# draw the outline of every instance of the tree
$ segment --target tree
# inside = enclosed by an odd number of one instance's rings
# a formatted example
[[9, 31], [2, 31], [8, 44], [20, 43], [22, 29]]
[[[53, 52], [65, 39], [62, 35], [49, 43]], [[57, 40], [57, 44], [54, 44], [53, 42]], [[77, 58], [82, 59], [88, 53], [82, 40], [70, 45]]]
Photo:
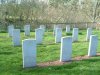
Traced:
[[100, 17], [100, 0], [95, 0], [91, 1], [89, 0], [85, 0], [83, 6], [82, 4], [83, 8], [80, 10], [83, 11], [83, 15], [84, 14], [89, 18], [91, 22], [96, 22]]

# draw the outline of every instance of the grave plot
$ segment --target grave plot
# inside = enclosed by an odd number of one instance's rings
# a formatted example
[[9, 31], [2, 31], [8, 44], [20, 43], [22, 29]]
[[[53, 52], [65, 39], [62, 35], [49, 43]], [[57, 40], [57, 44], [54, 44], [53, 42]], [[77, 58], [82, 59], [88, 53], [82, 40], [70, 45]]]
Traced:
[[55, 43], [60, 43], [61, 42], [62, 34], [62, 29], [60, 28], [56, 28], [55, 33]]
[[100, 75], [100, 0], [0, 0], [0, 75]]
[[9, 25], [8, 28], [8, 35], [9, 37], [13, 36], [12, 30], [13, 32], [14, 26], [13, 25]]
[[24, 32], [25, 36], [30, 36], [30, 25], [25, 25], [24, 27], [24, 31], [25, 33]]
[[[36, 32], [30, 32], [30, 36], [24, 36], [24, 32], [21, 32], [20, 35], [20, 40], [24, 40], [22, 45], [20, 46], [14, 47], [12, 44], [12, 37], [6, 37], [8, 36], [7, 34], [9, 33], [0, 33], [2, 37], [0, 37], [0, 62], [1, 60], [0, 64], [1, 66], [0, 70], [2, 70], [2, 72], [0, 73], [4, 74], [6, 70], [7, 75], [8, 74], [15, 74], [15, 75], [20, 74], [44, 74], [48, 72], [51, 72], [52, 75], [53, 74], [52, 71], [56, 70], [55, 71], [56, 73], [63, 74], [59, 72], [62, 71], [67, 74], [69, 73], [73, 74], [72, 72], [74, 69], [75, 71], [74, 75], [75, 74], [80, 74], [76, 72], [80, 72], [79, 68], [80, 69], [86, 70], [86, 66], [87, 67], [87, 71], [84, 72], [84, 74], [90, 70], [91, 69], [91, 65], [96, 68], [98, 69], [100, 68], [96, 66], [98, 65], [99, 67], [100, 57], [99, 51], [100, 47], [100, 40], [99, 42], [100, 36], [100, 31], [94, 30], [93, 29], [93, 34], [96, 34], [92, 36], [91, 35], [90, 41], [86, 41], [87, 30], [79, 30], [78, 33], [79, 31], [78, 37], [78, 41], [72, 43], [73, 39], [72, 35], [66, 35], [66, 31], [62, 31], [62, 38], [63, 36], [61, 43], [55, 43], [55, 38], [53, 34], [52, 33], [54, 32], [44, 32], [46, 33], [42, 36], [44, 37], [41, 44], [36, 44], [35, 33]], [[89, 55], [91, 54], [94, 53], [94, 54], [92, 55], [96, 57], [90, 57]], [[92, 42], [96, 44], [95, 45], [91, 44]], [[33, 67], [31, 68], [26, 68], [28, 67]], [[31, 42], [32, 43], [27, 43], [27, 42]], [[73, 32], [73, 30], [70, 31]], [[28, 44], [23, 44], [26, 43]], [[79, 71], [77, 71], [78, 69]], [[97, 73], [96, 71], [95, 73]], [[26, 69], [23, 69], [24, 68]], [[16, 74], [15, 73], [16, 71]]]
[[86, 41], [89, 41], [90, 39], [91, 34], [92, 36], [92, 28], [88, 28], [87, 31]]
[[23, 56], [23, 68], [32, 67], [36, 66], [36, 40], [32, 39], [25, 39], [27, 40], [23, 40], [22, 45], [22, 51], [23, 53], [22, 52]]
[[69, 33], [70, 31], [70, 25], [66, 25], [66, 32]]
[[13, 46], [20, 46], [21, 45], [20, 42], [20, 29], [13, 29], [12, 34], [12, 38]]
[[79, 41], [78, 40], [78, 36], [79, 32], [78, 34], [78, 28], [73, 28], [73, 36], [72, 34], [73, 42]]

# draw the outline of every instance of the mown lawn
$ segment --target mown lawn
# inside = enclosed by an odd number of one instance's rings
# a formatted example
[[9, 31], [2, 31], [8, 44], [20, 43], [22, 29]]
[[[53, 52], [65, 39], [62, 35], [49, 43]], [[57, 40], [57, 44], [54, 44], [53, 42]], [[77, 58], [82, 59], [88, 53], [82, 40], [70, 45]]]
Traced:
[[[63, 65], [64, 66], [57, 66], [43, 67], [39, 67], [23, 69], [22, 66], [22, 49], [21, 45], [20, 47], [14, 47], [12, 46], [12, 42], [11, 38], [9, 38], [7, 33], [0, 33], [0, 75], [100, 75], [100, 56], [94, 57], [93, 57], [90, 59], [83, 60], [79, 61], [75, 61], [71, 63]], [[37, 63], [52, 61], [59, 60], [60, 52], [60, 42], [59, 44], [55, 44], [54, 41], [54, 37], [52, 32], [46, 32], [45, 35], [44, 39], [43, 44], [37, 46]], [[79, 35], [79, 40], [80, 41], [73, 43], [73, 50], [72, 57], [87, 55], [88, 50], [89, 42], [87, 42], [85, 41], [86, 35], [86, 30], [80, 30]], [[99, 43], [97, 51], [100, 52], [100, 32], [99, 30], [95, 30], [94, 29], [93, 34], [98, 35], [99, 41]], [[29, 37], [25, 37], [23, 32], [22, 34], [21, 32], [21, 40], [30, 38], [34, 38], [35, 36], [34, 32], [31, 32], [31, 36]], [[63, 32], [63, 36], [68, 36], [64, 31]]]

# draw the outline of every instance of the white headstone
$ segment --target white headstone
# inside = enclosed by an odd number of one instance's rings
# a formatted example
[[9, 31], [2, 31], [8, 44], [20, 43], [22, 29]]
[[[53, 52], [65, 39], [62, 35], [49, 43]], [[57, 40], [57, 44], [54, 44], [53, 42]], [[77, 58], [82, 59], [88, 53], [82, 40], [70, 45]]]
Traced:
[[60, 61], [70, 61], [72, 56], [72, 37], [63, 37], [61, 40], [61, 46], [60, 57]]
[[88, 24], [86, 22], [86, 28], [88, 28]]
[[78, 28], [73, 28], [73, 32], [72, 39], [73, 37], [73, 42], [78, 41]]
[[25, 25], [24, 28], [25, 34], [26, 36], [30, 36], [30, 25]]
[[8, 33], [10, 37], [13, 35], [13, 31], [14, 27], [15, 26], [12, 25], [8, 26]]
[[91, 34], [92, 36], [92, 28], [88, 28], [87, 31], [86, 41], [89, 41], [90, 39]]
[[54, 25], [53, 35], [55, 35], [56, 29], [61, 27], [58, 25]]
[[55, 43], [60, 43], [61, 42], [62, 34], [62, 29], [60, 28], [56, 28], [55, 33]]
[[88, 56], [95, 56], [96, 54], [96, 52], [98, 44], [98, 37], [95, 35], [91, 35], [90, 38], [89, 48], [88, 52]]
[[43, 29], [44, 33], [45, 32], [45, 28], [47, 28], [43, 25], [40, 25], [40, 28]]
[[27, 40], [23, 40], [22, 45], [22, 52], [23, 54], [22, 53], [23, 57], [23, 68], [32, 67], [36, 66], [36, 40], [32, 39], [25, 39]]
[[14, 47], [15, 46], [19, 46], [20, 44], [20, 29], [13, 29], [13, 34], [12, 39]]
[[76, 28], [76, 24], [74, 24], [73, 28]]
[[70, 30], [70, 25], [67, 25], [66, 28], [66, 32], [68, 32], [69, 34]]
[[37, 29], [35, 29], [35, 36], [36, 42], [37, 44], [41, 44], [43, 40], [43, 37], [44, 33], [43, 29], [39, 28]]

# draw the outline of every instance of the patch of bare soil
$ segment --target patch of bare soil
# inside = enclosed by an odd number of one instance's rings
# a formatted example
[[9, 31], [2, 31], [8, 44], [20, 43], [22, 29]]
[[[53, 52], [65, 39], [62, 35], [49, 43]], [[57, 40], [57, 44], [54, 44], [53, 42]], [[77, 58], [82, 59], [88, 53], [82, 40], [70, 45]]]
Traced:
[[70, 63], [72, 61], [65, 62], [61, 62], [58, 60], [56, 61], [47, 62], [43, 63], [39, 63], [38, 66], [41, 67], [54, 66], [58, 66], [62, 65], [66, 63]]
[[[60, 65], [71, 63], [73, 61], [78, 61], [88, 59], [92, 57], [90, 57], [86, 55], [84, 56], [78, 56], [74, 58], [73, 57], [71, 61], [63, 62], [58, 61], [60, 60], [48, 62], [40, 63], [36, 66], [41, 67], [56, 66], [62, 66]], [[97, 56], [100, 56], [100, 53], [97, 53]]]

